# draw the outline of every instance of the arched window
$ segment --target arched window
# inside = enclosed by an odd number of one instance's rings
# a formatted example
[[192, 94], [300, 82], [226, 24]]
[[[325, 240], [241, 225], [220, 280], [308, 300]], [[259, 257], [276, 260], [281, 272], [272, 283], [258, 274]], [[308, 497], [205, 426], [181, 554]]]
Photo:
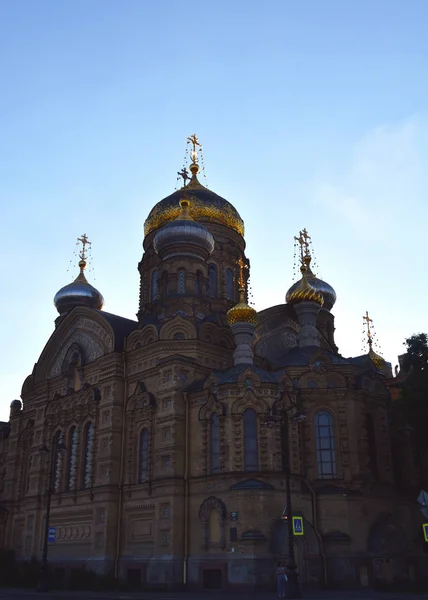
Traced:
[[149, 432], [147, 429], [143, 429], [140, 434], [139, 457], [139, 483], [143, 483], [147, 481], [149, 477]]
[[234, 281], [233, 272], [231, 268], [227, 268], [226, 271], [226, 295], [227, 299], [233, 300], [234, 298]]
[[378, 462], [377, 455], [376, 440], [374, 422], [372, 415], [368, 414], [366, 416], [367, 439], [368, 445], [368, 450], [369, 466], [376, 481], [378, 478]]
[[75, 489], [76, 483], [77, 461], [78, 432], [76, 426], [72, 426], [69, 432], [67, 448], [68, 454], [66, 480], [67, 489], [71, 491]]
[[212, 297], [216, 297], [217, 295], [217, 266], [214, 264], [210, 264], [208, 267], [208, 296]]
[[321, 479], [331, 479], [337, 477], [336, 453], [333, 418], [330, 412], [322, 410], [315, 414], [316, 438], [317, 461], [318, 467], [318, 477]]
[[258, 471], [258, 455], [257, 432], [257, 413], [251, 408], [245, 410], [243, 417], [244, 431], [244, 467], [245, 471]]
[[185, 294], [185, 274], [183, 270], [179, 270], [178, 272], [177, 279], [177, 293], [180, 294]]
[[213, 413], [211, 420], [211, 472], [215, 473], [220, 471], [220, 431], [219, 416], [217, 413]]
[[60, 492], [61, 488], [61, 484], [63, 469], [63, 453], [58, 450], [58, 444], [63, 443], [63, 434], [61, 430], [59, 430], [55, 433], [54, 440], [54, 446], [53, 451], [55, 452], [54, 465], [54, 471], [52, 475], [53, 479], [53, 487], [55, 492]]
[[159, 295], [158, 292], [158, 272], [159, 271], [155, 270], [152, 272], [151, 281], [151, 301], [157, 300]]
[[221, 532], [220, 517], [217, 509], [213, 508], [210, 512], [209, 517], [209, 542], [212, 544], [219, 544], [221, 541]]
[[84, 440], [83, 449], [84, 455], [82, 475], [82, 486], [85, 490], [90, 487], [92, 483], [93, 466], [94, 458], [94, 425], [90, 422], [85, 426], [84, 433]]
[[198, 270], [196, 274], [195, 285], [195, 294], [198, 295], [201, 293], [201, 272], [199, 271]]

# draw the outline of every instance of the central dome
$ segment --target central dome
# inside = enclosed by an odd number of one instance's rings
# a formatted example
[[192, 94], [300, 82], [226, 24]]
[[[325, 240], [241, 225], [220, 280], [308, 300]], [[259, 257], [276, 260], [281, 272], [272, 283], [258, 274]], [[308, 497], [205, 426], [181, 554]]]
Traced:
[[157, 203], [150, 212], [144, 226], [145, 237], [151, 232], [176, 219], [180, 213], [180, 207], [179, 202], [185, 192], [187, 197], [190, 201], [190, 217], [196, 221], [221, 223], [234, 230], [242, 236], [244, 236], [244, 224], [237, 210], [225, 199], [206, 188], [197, 182], [196, 185], [192, 183], [182, 189], [175, 192]]

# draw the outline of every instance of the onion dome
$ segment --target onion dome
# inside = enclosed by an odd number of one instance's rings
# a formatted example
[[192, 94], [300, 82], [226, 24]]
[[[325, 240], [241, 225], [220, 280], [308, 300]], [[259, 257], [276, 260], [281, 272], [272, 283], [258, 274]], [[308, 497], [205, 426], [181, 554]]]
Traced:
[[258, 319], [256, 310], [248, 305], [245, 301], [245, 290], [241, 288], [240, 291], [240, 299], [239, 303], [232, 308], [227, 312], [227, 321], [229, 326], [233, 325], [237, 323], [248, 323], [256, 325]]
[[291, 287], [287, 293], [286, 298], [287, 303], [292, 304], [297, 304], [303, 302], [314, 302], [323, 306], [324, 300], [322, 293], [315, 288], [308, 280], [308, 264], [303, 264], [301, 268], [302, 278]]
[[[336, 301], [336, 294], [334, 289], [329, 284], [318, 278], [313, 274], [310, 268], [311, 257], [308, 255], [303, 258], [303, 264], [301, 268], [302, 275], [302, 279], [292, 285], [286, 295], [286, 302], [291, 304], [297, 302], [301, 294], [310, 293], [307, 291], [302, 290], [302, 286], [308, 287], [319, 296], [320, 294], [322, 300], [321, 305], [328, 310], [331, 310]], [[311, 301], [317, 301], [316, 299]]]
[[373, 350], [371, 344], [370, 347], [368, 355], [370, 359], [376, 368], [378, 370], [382, 371], [386, 366], [386, 362], [384, 358], [378, 354]]
[[[190, 201], [189, 212], [190, 217], [196, 221], [204, 223], [219, 223], [232, 229], [242, 236], [244, 235], [244, 223], [238, 212], [231, 203], [202, 185], [199, 181], [197, 177], [199, 170], [199, 166], [195, 161], [189, 167], [192, 174], [189, 183], [179, 190], [157, 203], [150, 212], [144, 224], [144, 232], [145, 236], [179, 217], [180, 213], [179, 201], [183, 194], [185, 192]], [[186, 182], [186, 175], [180, 173]], [[183, 173], [188, 173], [184, 169]]]
[[100, 310], [104, 304], [104, 300], [102, 295], [96, 288], [89, 284], [84, 274], [84, 270], [86, 267], [86, 262], [82, 257], [79, 262], [80, 272], [76, 279], [71, 283], [65, 286], [58, 291], [54, 298], [54, 303], [60, 315], [66, 314], [76, 306], [84, 306]]
[[181, 198], [179, 205], [180, 212], [178, 218], [162, 227], [156, 234], [153, 241], [153, 247], [163, 260], [174, 255], [187, 256], [196, 256], [205, 260], [207, 259], [214, 249], [214, 239], [211, 233], [202, 225], [193, 220], [189, 213], [190, 203], [187, 198]]

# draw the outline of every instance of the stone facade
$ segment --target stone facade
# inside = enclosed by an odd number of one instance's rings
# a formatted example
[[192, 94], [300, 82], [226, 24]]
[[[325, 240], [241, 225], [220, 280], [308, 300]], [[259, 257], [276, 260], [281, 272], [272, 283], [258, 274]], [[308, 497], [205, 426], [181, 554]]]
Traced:
[[[156, 229], [147, 233], [139, 269], [141, 280], [138, 321], [131, 321], [85, 306], [77, 306], [57, 319], [56, 328], [22, 389], [22, 401], [12, 402], [9, 423], [2, 423], [0, 441], [0, 519], [2, 548], [14, 549], [20, 560], [41, 556], [49, 465], [53, 464], [50, 526], [56, 528], [56, 541], [49, 544], [49, 564], [69, 570], [83, 567], [153, 587], [224, 588], [268, 587], [274, 585], [276, 561], [287, 557], [287, 541], [284, 461], [280, 417], [273, 428], [266, 427], [269, 415], [290, 416], [296, 403], [306, 416], [304, 423], [287, 420], [293, 515], [303, 516], [305, 535], [295, 539], [299, 578], [306, 585], [363, 586], [384, 581], [418, 577], [427, 567], [421, 535], [421, 516], [414, 502], [396, 488], [388, 418], [388, 391], [383, 377], [366, 356], [347, 360], [338, 353], [334, 340], [334, 318], [330, 310], [320, 309], [310, 338], [319, 339], [318, 346], [299, 343], [299, 320], [289, 303], [261, 311], [253, 342], [254, 361], [234, 363], [235, 340], [226, 320], [227, 311], [238, 302], [237, 261], [246, 250], [242, 235], [219, 219], [204, 219], [199, 219], [213, 235], [216, 247], [209, 259], [177, 253], [163, 262], [152, 247]], [[66, 452], [53, 456], [55, 439], [62, 439]], [[38, 452], [44, 443], [51, 450], [47, 456]]]

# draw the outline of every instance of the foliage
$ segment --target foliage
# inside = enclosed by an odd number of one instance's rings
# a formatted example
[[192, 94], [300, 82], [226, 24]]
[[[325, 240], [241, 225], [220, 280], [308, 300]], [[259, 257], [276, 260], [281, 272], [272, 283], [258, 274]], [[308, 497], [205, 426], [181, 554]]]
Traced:
[[416, 441], [420, 448], [428, 446], [427, 425], [428, 427], [428, 338], [427, 334], [416, 334], [405, 340], [407, 351], [404, 357], [403, 364], [403, 371], [408, 374], [402, 384], [401, 397], [395, 404], [395, 415], [396, 422], [409, 425], [413, 429]]

